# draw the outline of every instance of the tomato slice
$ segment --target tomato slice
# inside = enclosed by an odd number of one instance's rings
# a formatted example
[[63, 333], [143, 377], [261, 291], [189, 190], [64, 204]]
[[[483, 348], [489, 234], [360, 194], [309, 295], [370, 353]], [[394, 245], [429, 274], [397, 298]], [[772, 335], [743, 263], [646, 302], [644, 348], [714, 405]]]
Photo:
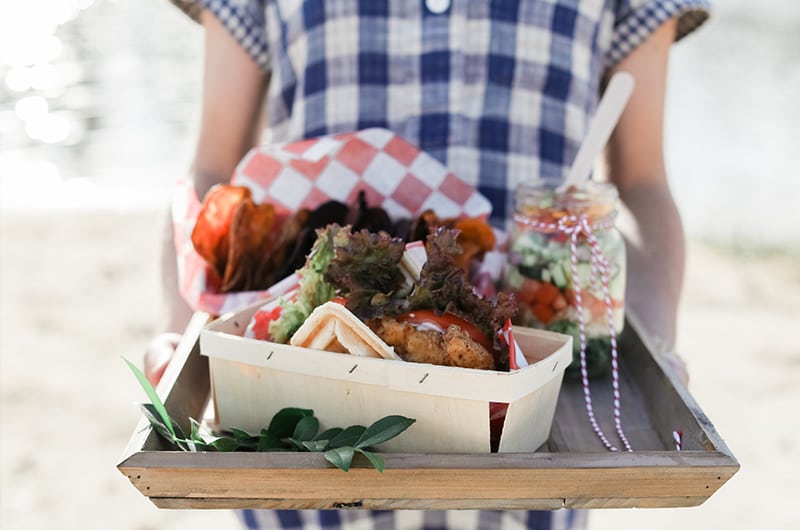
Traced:
[[457, 315], [447, 312], [439, 315], [433, 310], [415, 310], [397, 317], [396, 320], [414, 325], [421, 328], [435, 329], [443, 332], [451, 325], [456, 325], [466, 332], [472, 340], [481, 345], [489, 352], [494, 352], [493, 342], [489, 340], [486, 334], [474, 325]]
[[251, 325], [251, 331], [253, 335], [253, 338], [260, 340], [269, 340], [270, 336], [269, 329], [271, 322], [277, 320], [280, 316], [282, 310], [282, 306], [276, 305], [268, 311], [260, 310], [255, 313]]

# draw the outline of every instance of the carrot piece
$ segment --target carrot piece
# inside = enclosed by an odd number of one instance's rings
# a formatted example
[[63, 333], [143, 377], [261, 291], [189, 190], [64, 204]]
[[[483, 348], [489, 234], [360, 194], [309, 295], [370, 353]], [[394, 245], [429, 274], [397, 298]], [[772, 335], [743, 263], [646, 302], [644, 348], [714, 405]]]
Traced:
[[539, 288], [536, 293], [535, 297], [535, 301], [545, 304], [551, 304], [559, 294], [559, 289], [554, 285], [548, 282], [542, 282]]
[[564, 290], [564, 295], [568, 304], [574, 306], [575, 306], [577, 301], [574, 289], [568, 288]]
[[552, 301], [551, 305], [553, 309], [557, 311], [565, 308], [568, 304], [566, 297], [564, 295], [559, 293], [559, 295]]
[[525, 278], [520, 288], [516, 293], [518, 301], [525, 304], [530, 304], [535, 300], [535, 296], [540, 286], [540, 282], [534, 279], [529, 278]]
[[555, 314], [552, 308], [548, 304], [537, 302], [530, 308], [535, 317], [543, 324], [547, 324], [551, 321]]
[[604, 300], [595, 296], [589, 292], [585, 292], [583, 295], [583, 300], [584, 306], [590, 313], [592, 318], [598, 318], [604, 315], [606, 311], [606, 306]]

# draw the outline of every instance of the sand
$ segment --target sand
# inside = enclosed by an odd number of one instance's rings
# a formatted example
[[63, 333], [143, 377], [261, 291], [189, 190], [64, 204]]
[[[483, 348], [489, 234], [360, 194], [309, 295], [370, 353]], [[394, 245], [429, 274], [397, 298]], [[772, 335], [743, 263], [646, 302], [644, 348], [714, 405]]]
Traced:
[[[160, 212], [93, 212], [89, 213], [3, 214], [0, 223], [0, 381], [2, 392], [0, 411], [0, 529], [114, 529], [118, 530], [238, 528], [231, 511], [160, 511], [138, 492], [115, 467], [139, 417], [134, 403], [145, 398], [120, 357], [138, 361], [158, 322], [159, 312], [156, 234], [161, 220]], [[800, 454], [797, 407], [800, 403], [800, 346], [794, 335], [800, 321], [800, 258], [726, 251], [692, 241], [689, 254], [687, 286], [682, 310], [680, 348], [690, 367], [692, 392], [742, 464], [742, 469], [703, 506], [689, 509], [597, 511], [590, 517], [591, 530], [629, 528], [795, 528], [787, 503], [800, 495]]]

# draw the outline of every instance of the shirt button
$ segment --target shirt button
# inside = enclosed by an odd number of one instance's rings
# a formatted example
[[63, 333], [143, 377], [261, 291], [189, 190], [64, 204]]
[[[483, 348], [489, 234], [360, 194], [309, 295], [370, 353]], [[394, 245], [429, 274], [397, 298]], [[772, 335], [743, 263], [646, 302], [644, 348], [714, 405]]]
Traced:
[[450, 5], [450, 0], [426, 0], [426, 6], [431, 12], [435, 14], [439, 14], [443, 13], [449, 9]]

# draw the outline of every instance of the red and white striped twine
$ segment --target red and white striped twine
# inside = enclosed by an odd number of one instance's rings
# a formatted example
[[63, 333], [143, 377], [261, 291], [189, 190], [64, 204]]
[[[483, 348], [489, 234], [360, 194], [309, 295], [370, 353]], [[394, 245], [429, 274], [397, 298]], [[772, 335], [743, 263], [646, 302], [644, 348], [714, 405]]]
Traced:
[[581, 374], [587, 415], [594, 431], [609, 451], [620, 451], [617, 447], [610, 442], [596, 420], [591, 395], [586, 358], [586, 347], [587, 343], [583, 311], [583, 303], [577, 267], [578, 260], [577, 253], [578, 238], [583, 236], [589, 245], [591, 253], [590, 261], [592, 277], [591, 282], [594, 282], [595, 274], [599, 271], [606, 310], [611, 347], [612, 384], [613, 394], [613, 412], [616, 431], [626, 450], [630, 452], [632, 448], [622, 428], [621, 413], [618, 353], [616, 335], [614, 328], [612, 306], [609, 290], [609, 276], [608, 263], [594, 234], [594, 229], [605, 229], [613, 227], [613, 219], [608, 217], [600, 220], [592, 225], [585, 214], [564, 216], [556, 223], [548, 223], [530, 220], [522, 216], [515, 216], [515, 221], [543, 231], [563, 233], [570, 237], [570, 258], [580, 338], [580, 358]]
[[675, 444], [676, 451], [681, 451], [682, 449], [682, 432], [680, 431], [673, 431], [673, 437]]

